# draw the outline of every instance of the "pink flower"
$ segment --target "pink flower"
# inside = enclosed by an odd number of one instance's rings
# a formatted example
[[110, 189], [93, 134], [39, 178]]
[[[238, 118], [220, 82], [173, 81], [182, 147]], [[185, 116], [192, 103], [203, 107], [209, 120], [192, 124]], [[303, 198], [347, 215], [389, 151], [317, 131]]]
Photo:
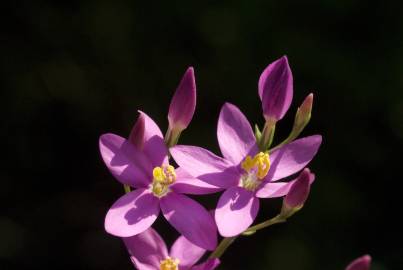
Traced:
[[123, 238], [125, 244], [129, 252], [132, 261], [138, 270], [214, 270], [219, 264], [219, 259], [210, 259], [203, 263], [198, 265], [195, 265], [204, 254], [205, 250], [191, 243], [185, 237], [181, 236], [174, 242], [169, 253], [165, 243], [158, 233], [154, 229], [150, 228], [142, 233], [128, 238]]
[[347, 266], [346, 270], [369, 270], [371, 265], [371, 258], [369, 255], [365, 255], [356, 259]]
[[220, 148], [224, 158], [220, 157], [205, 149], [194, 146], [174, 146], [170, 151], [173, 157], [179, 166], [193, 176], [215, 186], [226, 189], [220, 198], [215, 213], [215, 218], [220, 234], [226, 237], [238, 235], [248, 228], [253, 222], [259, 210], [259, 198], [281, 197], [287, 194], [292, 182], [276, 182], [281, 179], [292, 175], [303, 169], [315, 155], [321, 143], [321, 135], [315, 135], [296, 140], [277, 149], [271, 153], [265, 152], [259, 152], [252, 129], [247, 119], [237, 107], [228, 103], [222, 107], [218, 122], [217, 135]]
[[283, 56], [265, 68], [260, 77], [258, 84], [258, 92], [262, 103], [263, 113], [266, 121], [275, 120], [273, 121], [281, 120], [289, 108], [293, 97], [293, 78], [291, 70], [289, 66], [287, 57]]
[[216, 192], [217, 188], [193, 177], [180, 168], [175, 169], [169, 162], [167, 148], [164, 143], [162, 133], [154, 121], [144, 113], [140, 112], [140, 116], [127, 140], [117, 135], [109, 133], [101, 136], [99, 142], [100, 151], [105, 164], [118, 181], [124, 184], [129, 185], [136, 189], [123, 196], [114, 203], [108, 212], [105, 219], [105, 228], [107, 232], [120, 237], [128, 237], [141, 233], [150, 227], [158, 216], [161, 209], [164, 216], [172, 226], [193, 243], [203, 248], [210, 250], [214, 249], [216, 245], [216, 226], [213, 219], [207, 210], [202, 205], [182, 194], [204, 194]]

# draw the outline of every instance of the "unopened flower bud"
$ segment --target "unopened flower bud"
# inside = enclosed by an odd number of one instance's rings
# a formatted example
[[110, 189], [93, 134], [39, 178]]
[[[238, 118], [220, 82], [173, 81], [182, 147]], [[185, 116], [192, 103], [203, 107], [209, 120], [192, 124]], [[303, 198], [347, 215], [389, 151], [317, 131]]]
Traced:
[[262, 102], [263, 113], [266, 120], [273, 119], [277, 121], [283, 117], [289, 108], [293, 97], [293, 78], [291, 70], [289, 66], [287, 57], [284, 56], [269, 65], [261, 74], [258, 85], [259, 95]]
[[346, 270], [369, 270], [371, 265], [371, 258], [369, 255], [365, 255], [356, 259], [347, 266]]
[[189, 124], [193, 116], [195, 110], [196, 102], [196, 86], [194, 72], [193, 67], [189, 67], [182, 78], [171, 101], [169, 109], [168, 116], [169, 125], [167, 134], [165, 139], [168, 146], [172, 146], [175, 145], [180, 135], [181, 131], [185, 129]]
[[143, 148], [144, 143], [145, 125], [145, 121], [144, 116], [141, 112], [137, 120], [130, 133], [129, 137], [129, 141], [139, 150]]
[[307, 168], [305, 168], [291, 186], [288, 192], [283, 201], [282, 215], [288, 217], [292, 215], [296, 212], [300, 210], [303, 206], [308, 197], [310, 190], [310, 184], [314, 181], [315, 175]]
[[298, 109], [296, 114], [292, 131], [289, 137], [292, 138], [289, 140], [292, 140], [298, 137], [305, 127], [309, 122], [311, 117], [312, 106], [313, 102], [313, 95], [311, 92], [304, 100], [300, 107]]

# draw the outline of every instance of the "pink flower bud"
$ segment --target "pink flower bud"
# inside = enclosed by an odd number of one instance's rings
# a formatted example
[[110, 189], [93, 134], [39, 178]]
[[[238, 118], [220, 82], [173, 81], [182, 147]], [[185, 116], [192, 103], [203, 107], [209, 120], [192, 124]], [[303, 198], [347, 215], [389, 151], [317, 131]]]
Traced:
[[293, 79], [291, 70], [289, 66], [287, 57], [283, 55], [283, 57], [270, 64], [263, 72], [260, 77], [258, 85], [259, 95], [262, 101], [263, 113], [267, 122], [270, 119], [281, 120], [289, 108], [293, 97]]
[[310, 171], [307, 167], [301, 173], [295, 181], [290, 188], [290, 189], [284, 200], [284, 204], [286, 208], [291, 209], [299, 208], [302, 207], [308, 197], [310, 190], [310, 186], [313, 181], [315, 176]]
[[194, 72], [193, 67], [189, 67], [185, 73], [172, 99], [170, 104], [168, 116], [169, 126], [169, 130], [176, 130], [180, 132], [188, 126], [193, 116], [195, 110], [196, 102], [196, 88]]
[[134, 126], [133, 127], [129, 136], [129, 141], [138, 149], [142, 149], [144, 144], [145, 125], [145, 121], [144, 116], [141, 112]]
[[346, 270], [369, 270], [370, 268], [371, 262], [371, 258], [369, 255], [365, 255], [356, 259], [347, 266]]

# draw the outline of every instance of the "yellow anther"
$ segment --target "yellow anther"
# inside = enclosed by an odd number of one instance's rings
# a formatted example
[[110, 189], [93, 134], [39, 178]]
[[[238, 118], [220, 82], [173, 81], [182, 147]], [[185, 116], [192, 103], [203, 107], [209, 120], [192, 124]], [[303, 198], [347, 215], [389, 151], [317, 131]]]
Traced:
[[152, 191], [156, 196], [160, 197], [164, 195], [169, 191], [168, 186], [173, 183], [174, 183], [176, 179], [176, 175], [174, 167], [170, 165], [164, 165], [160, 167], [155, 167], [153, 170], [153, 174]]
[[250, 173], [252, 169], [256, 170], [255, 173], [258, 179], [263, 179], [267, 174], [270, 168], [270, 161], [269, 154], [267, 153], [260, 152], [254, 156], [253, 159], [248, 155], [242, 163], [241, 166], [246, 172]]
[[254, 167], [254, 163], [251, 157], [251, 156], [248, 155], [242, 163], [241, 165], [244, 170], [248, 172]]
[[153, 170], [153, 175], [154, 181], [162, 183], [165, 181], [166, 176], [163, 169], [161, 168], [163, 167], [155, 167]]
[[169, 257], [165, 258], [167, 259], [161, 261], [160, 264], [160, 270], [178, 270], [178, 266], [180, 261], [177, 259], [173, 259]]

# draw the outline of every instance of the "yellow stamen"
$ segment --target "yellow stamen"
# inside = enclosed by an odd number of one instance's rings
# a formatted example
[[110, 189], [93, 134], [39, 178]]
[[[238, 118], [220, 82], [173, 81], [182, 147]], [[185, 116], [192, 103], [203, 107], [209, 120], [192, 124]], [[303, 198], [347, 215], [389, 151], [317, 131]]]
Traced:
[[260, 152], [254, 156], [253, 159], [248, 155], [242, 163], [241, 166], [247, 173], [250, 173], [252, 169], [256, 170], [255, 174], [256, 174], [257, 178], [261, 180], [262, 179], [267, 175], [270, 168], [270, 162], [269, 153]]
[[174, 167], [170, 165], [164, 165], [160, 167], [155, 167], [153, 170], [153, 174], [152, 191], [155, 195], [160, 197], [161, 196], [165, 195], [168, 191], [168, 186], [173, 183], [174, 183], [176, 179], [176, 175]]
[[178, 270], [178, 266], [180, 261], [177, 259], [173, 259], [169, 257], [165, 258], [167, 259], [161, 261], [160, 264], [160, 270]]

